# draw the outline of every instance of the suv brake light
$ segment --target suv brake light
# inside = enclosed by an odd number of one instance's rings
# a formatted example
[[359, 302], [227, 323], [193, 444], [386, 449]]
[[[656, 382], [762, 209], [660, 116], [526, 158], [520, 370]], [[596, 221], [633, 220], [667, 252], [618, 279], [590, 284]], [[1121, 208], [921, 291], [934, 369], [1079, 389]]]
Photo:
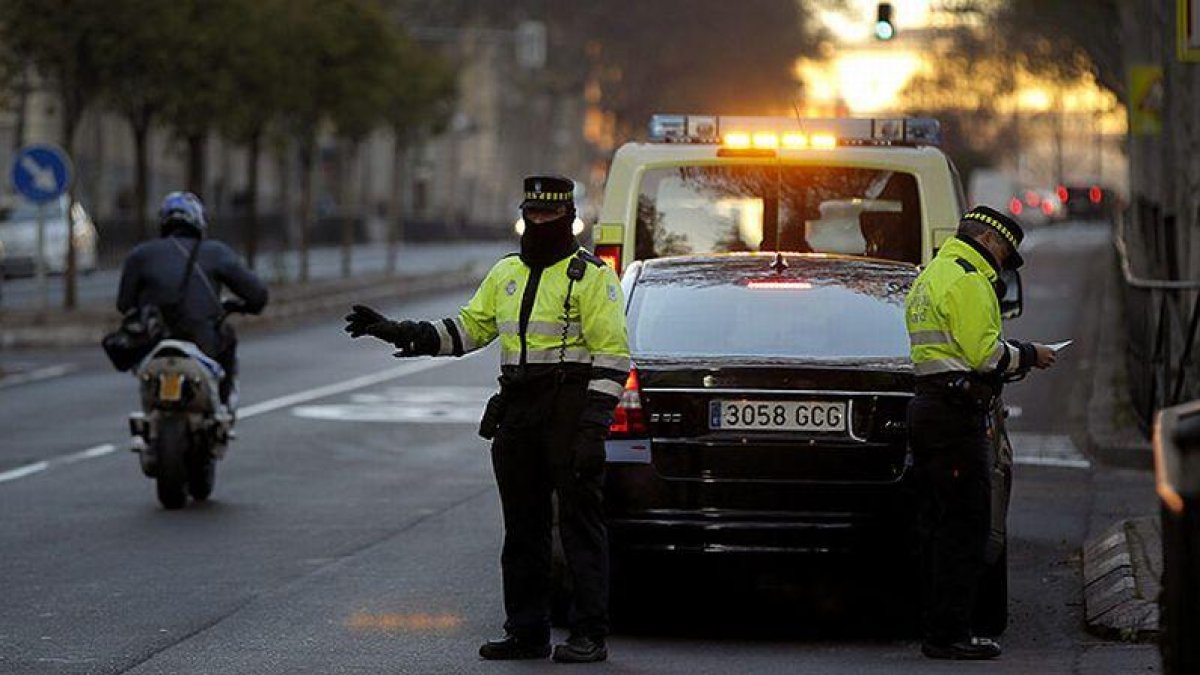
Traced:
[[615, 409], [613, 421], [610, 427], [610, 438], [625, 438], [645, 436], [649, 431], [644, 419], [640, 396], [640, 385], [636, 369], [631, 369], [627, 379], [623, 393]]
[[601, 259], [613, 269], [620, 278], [622, 272], [621, 263], [622, 246], [618, 244], [602, 244], [595, 247], [595, 255]]

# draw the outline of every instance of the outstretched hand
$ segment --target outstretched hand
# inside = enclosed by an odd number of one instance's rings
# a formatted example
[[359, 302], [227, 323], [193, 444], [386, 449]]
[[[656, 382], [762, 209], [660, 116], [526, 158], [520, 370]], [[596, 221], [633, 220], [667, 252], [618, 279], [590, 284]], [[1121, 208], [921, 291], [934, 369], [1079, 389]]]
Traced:
[[345, 320], [347, 324], [344, 329], [352, 338], [358, 338], [365, 335], [371, 335], [379, 338], [385, 327], [392, 322], [380, 313], [364, 305], [354, 305], [350, 314], [346, 315]]

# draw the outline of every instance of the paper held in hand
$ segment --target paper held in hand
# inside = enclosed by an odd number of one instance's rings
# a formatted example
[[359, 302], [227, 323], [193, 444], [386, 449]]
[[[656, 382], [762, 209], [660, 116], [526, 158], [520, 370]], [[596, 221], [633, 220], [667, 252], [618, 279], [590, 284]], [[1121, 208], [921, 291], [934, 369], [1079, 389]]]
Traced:
[[1058, 342], [1045, 344], [1045, 345], [1048, 348], [1056, 355], [1064, 349], [1072, 344], [1074, 340], [1066, 340]]

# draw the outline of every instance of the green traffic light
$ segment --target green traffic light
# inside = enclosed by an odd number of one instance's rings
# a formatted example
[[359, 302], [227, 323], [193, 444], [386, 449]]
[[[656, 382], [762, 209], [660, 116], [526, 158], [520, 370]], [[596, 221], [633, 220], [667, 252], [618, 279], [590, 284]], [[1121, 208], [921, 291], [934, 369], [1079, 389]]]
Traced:
[[878, 21], [875, 25], [875, 37], [879, 40], [887, 41], [892, 39], [895, 35], [895, 28], [890, 22], [884, 21]]

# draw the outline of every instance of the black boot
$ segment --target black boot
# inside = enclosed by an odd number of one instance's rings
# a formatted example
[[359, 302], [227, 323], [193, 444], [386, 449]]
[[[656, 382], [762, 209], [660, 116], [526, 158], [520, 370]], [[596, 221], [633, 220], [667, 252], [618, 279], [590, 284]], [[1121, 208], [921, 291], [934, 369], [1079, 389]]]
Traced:
[[552, 659], [557, 662], [572, 663], [583, 663], [603, 661], [607, 659], [607, 648], [603, 637], [595, 637], [572, 635], [565, 644], [556, 645]]
[[997, 643], [987, 638], [973, 638], [947, 643], [927, 641], [922, 644], [922, 652], [926, 657], [934, 659], [967, 660], [985, 660], [997, 658], [1001, 653], [1001, 648]]
[[550, 655], [550, 647], [548, 642], [525, 640], [507, 633], [503, 638], [486, 642], [479, 648], [479, 655], [486, 660], [505, 660], [544, 659]]

